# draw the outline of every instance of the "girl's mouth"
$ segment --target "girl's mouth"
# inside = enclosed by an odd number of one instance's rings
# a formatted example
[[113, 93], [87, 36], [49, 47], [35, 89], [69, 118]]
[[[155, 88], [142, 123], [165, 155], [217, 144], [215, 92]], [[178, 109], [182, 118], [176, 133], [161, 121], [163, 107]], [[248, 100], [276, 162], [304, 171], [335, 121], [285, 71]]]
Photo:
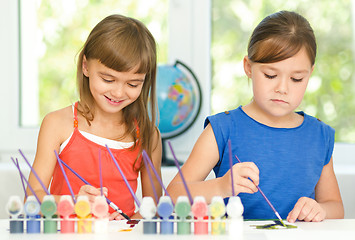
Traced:
[[114, 100], [112, 99], [106, 96], [105, 95], [106, 98], [110, 103], [117, 104], [121, 103], [123, 100], [118, 100], [120, 101]]

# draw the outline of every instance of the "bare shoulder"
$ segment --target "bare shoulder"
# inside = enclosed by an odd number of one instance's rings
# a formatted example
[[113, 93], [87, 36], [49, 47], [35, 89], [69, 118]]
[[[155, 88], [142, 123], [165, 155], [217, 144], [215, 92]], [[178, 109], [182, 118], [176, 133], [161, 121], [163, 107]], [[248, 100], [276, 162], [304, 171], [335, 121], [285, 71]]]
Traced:
[[150, 140], [153, 142], [153, 146], [155, 146], [159, 145], [159, 144], [161, 141], [161, 134], [158, 128], [156, 126], [153, 131], [153, 133]]
[[69, 137], [73, 130], [73, 120], [74, 122], [72, 106], [69, 106], [64, 108], [48, 113], [44, 118], [41, 125], [41, 132], [45, 131], [47, 134], [51, 134], [53, 136], [57, 136], [57, 139], [61, 142], [62, 142]]

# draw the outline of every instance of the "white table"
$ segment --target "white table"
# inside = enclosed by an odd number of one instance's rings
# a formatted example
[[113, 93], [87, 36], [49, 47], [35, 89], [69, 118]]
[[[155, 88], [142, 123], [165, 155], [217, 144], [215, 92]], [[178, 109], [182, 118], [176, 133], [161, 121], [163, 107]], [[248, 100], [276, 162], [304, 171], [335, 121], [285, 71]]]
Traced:
[[[265, 239], [275, 240], [288, 239], [301, 239], [324, 240], [333, 239], [340, 240], [355, 239], [355, 219], [343, 219], [341, 220], [328, 220], [318, 223], [297, 222], [294, 224], [299, 227], [296, 229], [262, 230], [251, 227], [251, 225], [264, 225], [270, 221], [244, 221], [244, 240]], [[0, 222], [0, 240], [15, 239], [22, 239], [20, 240], [34, 239], [38, 240], [45, 239], [51, 240], [58, 239], [83, 239], [87, 240], [110, 239], [123, 239], [127, 240], [134, 239], [146, 240], [169, 239], [177, 239], [181, 240], [190, 239], [229, 239], [240, 240], [227, 235], [172, 235], [147, 235], [143, 234], [141, 222], [132, 229], [132, 231], [120, 231], [129, 228], [126, 223], [126, 221], [115, 221], [109, 223], [109, 230], [107, 234], [60, 234], [62, 233], [54, 234], [9, 234], [9, 221], [3, 218]]]

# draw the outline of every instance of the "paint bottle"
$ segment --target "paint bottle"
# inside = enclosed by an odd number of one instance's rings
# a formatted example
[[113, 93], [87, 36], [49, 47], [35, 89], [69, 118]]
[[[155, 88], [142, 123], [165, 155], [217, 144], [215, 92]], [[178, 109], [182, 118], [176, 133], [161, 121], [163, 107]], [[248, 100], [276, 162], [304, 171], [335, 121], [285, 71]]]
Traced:
[[186, 196], [179, 196], [175, 205], [175, 212], [177, 216], [177, 234], [185, 235], [186, 234], [190, 234], [191, 232], [191, 215], [190, 217], [191, 209], [191, 205], [188, 197]]
[[226, 230], [225, 221], [223, 221], [226, 211], [226, 209], [223, 198], [220, 196], [214, 196], [211, 201], [211, 203], [209, 206], [210, 214], [212, 218], [211, 225], [211, 234], [216, 235], [218, 235], [225, 234]]
[[173, 234], [174, 232], [174, 224], [172, 215], [174, 208], [170, 197], [168, 196], [162, 196], [161, 198], [160, 196], [159, 202], [157, 207], [157, 211], [162, 220], [161, 219], [160, 226], [160, 234]]
[[94, 226], [94, 232], [97, 233], [107, 233], [108, 231], [108, 225], [109, 219], [108, 221], [109, 211], [109, 205], [108, 205], [105, 197], [101, 195], [95, 197], [94, 202], [92, 206], [92, 212], [95, 217]]
[[191, 210], [195, 218], [194, 227], [194, 234], [199, 235], [203, 235], [208, 234], [208, 207], [205, 198], [202, 196], [196, 196], [192, 205]]
[[41, 212], [42, 214], [45, 218], [43, 222], [43, 232], [46, 233], [57, 233], [57, 220], [53, 219], [54, 215], [55, 214], [57, 210], [57, 206], [53, 195], [45, 195], [41, 204]]
[[244, 208], [240, 199], [238, 196], [232, 196], [234, 197], [230, 197], [226, 208], [227, 209], [228, 219], [228, 233], [230, 238], [237, 239], [243, 239], [244, 235], [243, 226], [244, 228], [243, 218], [242, 213], [243, 215]]
[[157, 208], [155, 203], [152, 197], [146, 196], [148, 197], [143, 197], [139, 211], [139, 212], [143, 218], [143, 234], [156, 234], [157, 232], [157, 223], [156, 216]]
[[34, 195], [29, 195], [31, 196], [28, 196], [24, 205], [24, 210], [27, 220], [26, 224], [27, 228], [27, 233], [40, 233], [41, 231], [41, 226], [40, 228], [41, 222], [40, 220], [41, 216], [39, 215], [40, 209], [40, 205]]
[[8, 214], [10, 218], [10, 233], [22, 233], [24, 232], [24, 228], [23, 211], [23, 203], [20, 197], [18, 196], [10, 196], [10, 197], [6, 205], [6, 211]]
[[75, 223], [74, 218], [70, 218], [74, 213], [74, 204], [72, 196], [68, 195], [62, 195], [58, 203], [57, 208], [58, 214], [59, 214], [61, 218], [60, 227], [61, 229], [61, 233], [74, 233], [75, 231]]
[[74, 206], [74, 211], [76, 214], [78, 218], [77, 227], [77, 232], [80, 233], [92, 233], [92, 221], [91, 216], [92, 218], [91, 212], [91, 208], [89, 200], [87, 196], [85, 195], [81, 195], [79, 196], [78, 196], [77, 200]]

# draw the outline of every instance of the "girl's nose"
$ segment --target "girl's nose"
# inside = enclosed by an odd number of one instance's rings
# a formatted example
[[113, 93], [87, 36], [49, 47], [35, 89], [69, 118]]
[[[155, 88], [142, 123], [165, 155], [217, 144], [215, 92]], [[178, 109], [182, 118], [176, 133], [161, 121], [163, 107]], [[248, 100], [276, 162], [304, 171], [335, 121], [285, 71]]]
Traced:
[[111, 91], [112, 96], [116, 98], [118, 98], [122, 97], [124, 90], [122, 85], [118, 84], [116, 85], [115, 85], [113, 89]]
[[288, 92], [288, 88], [287, 79], [280, 79], [278, 83], [275, 87], [275, 92], [278, 93], [283, 94], [287, 94]]

